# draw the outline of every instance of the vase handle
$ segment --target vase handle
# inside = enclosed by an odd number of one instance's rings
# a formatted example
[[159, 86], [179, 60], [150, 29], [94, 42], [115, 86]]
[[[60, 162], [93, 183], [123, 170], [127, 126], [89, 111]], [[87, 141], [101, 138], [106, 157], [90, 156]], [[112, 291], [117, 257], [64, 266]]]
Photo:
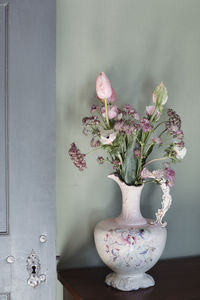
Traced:
[[161, 204], [162, 206], [157, 212], [155, 215], [156, 215], [156, 221], [152, 222], [154, 223], [158, 223], [161, 227], [166, 227], [167, 223], [167, 222], [162, 223], [162, 220], [166, 213], [170, 207], [172, 202], [172, 198], [170, 194], [170, 188], [166, 185], [165, 181], [162, 181], [160, 184], [161, 188], [163, 192], [162, 200]]

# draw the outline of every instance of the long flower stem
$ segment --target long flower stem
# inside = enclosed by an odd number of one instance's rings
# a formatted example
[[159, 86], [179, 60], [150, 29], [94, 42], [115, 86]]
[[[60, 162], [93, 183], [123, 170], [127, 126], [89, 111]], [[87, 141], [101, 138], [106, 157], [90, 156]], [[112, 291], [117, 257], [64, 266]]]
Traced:
[[100, 147], [93, 149], [85, 154], [86, 155], [87, 155], [97, 150], [99, 150], [103, 147]]
[[105, 111], [106, 121], [108, 128], [110, 127], [108, 115], [108, 107], [107, 100], [105, 97], [104, 101], [105, 105]]
[[146, 163], [144, 166], [145, 167], [151, 163], [157, 161], [166, 160], [164, 159], [169, 159], [169, 157], [165, 156], [167, 157], [165, 157], [154, 159]]

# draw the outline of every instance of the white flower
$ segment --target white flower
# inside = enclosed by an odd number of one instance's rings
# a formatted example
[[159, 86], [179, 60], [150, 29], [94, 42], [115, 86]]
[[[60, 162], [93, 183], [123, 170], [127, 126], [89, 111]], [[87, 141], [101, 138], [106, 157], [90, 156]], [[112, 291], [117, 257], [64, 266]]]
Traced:
[[176, 154], [176, 158], [179, 159], [183, 159], [187, 152], [187, 150], [184, 146], [183, 148], [177, 145], [175, 146], [174, 146], [173, 150], [174, 150]]
[[100, 140], [102, 144], [107, 145], [111, 144], [115, 139], [117, 134], [117, 133], [112, 130], [105, 130], [101, 132], [101, 135]]

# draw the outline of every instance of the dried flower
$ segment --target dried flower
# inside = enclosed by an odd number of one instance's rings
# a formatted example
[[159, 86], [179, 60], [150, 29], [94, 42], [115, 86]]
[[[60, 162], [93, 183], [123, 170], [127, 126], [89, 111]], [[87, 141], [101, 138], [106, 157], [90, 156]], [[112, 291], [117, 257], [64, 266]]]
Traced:
[[101, 122], [99, 121], [97, 116], [92, 116], [90, 117], [85, 117], [82, 119], [82, 123], [84, 126], [88, 126], [92, 125], [91, 126], [97, 125]]
[[96, 81], [96, 90], [98, 98], [102, 100], [107, 99], [112, 96], [112, 88], [111, 84], [109, 80], [105, 74], [104, 72], [101, 72], [97, 78]]
[[169, 119], [166, 123], [166, 127], [171, 134], [176, 134], [177, 131], [180, 130], [181, 126], [181, 119], [179, 115], [173, 110], [172, 109], [168, 109], [167, 113], [169, 117]]
[[68, 152], [71, 159], [76, 167], [81, 171], [83, 171], [86, 167], [86, 163], [84, 158], [85, 156], [85, 154], [82, 154], [75, 144], [76, 143], [72, 143], [71, 146], [71, 147]]
[[173, 170], [169, 167], [168, 167], [166, 168], [165, 169], [166, 178], [167, 178], [166, 184], [171, 187], [174, 186], [175, 175], [175, 171]]
[[152, 128], [148, 119], [143, 118], [140, 122], [141, 123], [141, 127], [144, 132], [148, 132], [152, 130]]

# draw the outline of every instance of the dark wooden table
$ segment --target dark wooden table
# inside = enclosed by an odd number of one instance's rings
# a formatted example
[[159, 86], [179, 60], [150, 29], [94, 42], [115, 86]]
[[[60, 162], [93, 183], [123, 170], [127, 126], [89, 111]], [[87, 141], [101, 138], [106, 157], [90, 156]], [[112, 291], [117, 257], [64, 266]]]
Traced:
[[139, 289], [138, 291], [124, 292], [120, 291], [108, 286], [104, 282], [104, 278], [110, 271], [104, 267], [90, 268], [66, 270], [58, 272], [58, 278], [68, 292], [72, 295], [74, 300], [200, 300], [200, 256], [196, 257], [182, 258], [175, 259], [163, 260], [157, 263], [148, 273], [152, 275], [156, 282], [156, 286], [145, 289]]

